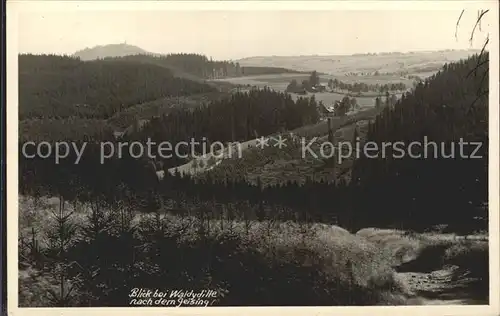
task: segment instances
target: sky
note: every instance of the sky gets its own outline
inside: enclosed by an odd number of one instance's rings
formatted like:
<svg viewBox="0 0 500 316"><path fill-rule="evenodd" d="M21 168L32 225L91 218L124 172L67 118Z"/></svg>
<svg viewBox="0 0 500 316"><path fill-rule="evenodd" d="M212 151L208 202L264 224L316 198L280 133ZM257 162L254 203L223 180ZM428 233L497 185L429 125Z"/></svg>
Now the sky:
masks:
<svg viewBox="0 0 500 316"><path fill-rule="evenodd" d="M172 7L146 7L133 11L127 10L128 1L104 11L100 6L88 7L81 6L60 8L55 4L51 6L17 6L18 48L20 53L44 53L71 54L78 50L97 45L124 43L135 45L153 53L200 53L218 59L236 59L254 56L338 55L381 52L481 48L488 29L496 26L493 11L486 16L471 45L469 39L477 13L477 9L492 5L492 1L476 1L468 5L463 0L457 5L440 6L441 1L434 1L434 7L399 9L397 5L386 9L368 10L359 5L352 8L346 5L311 11L311 4L306 12L297 7L285 11L260 7L252 12L250 5L246 10L226 10L220 6L221 10L199 11L201 4L194 10ZM463 6L465 10L455 39L455 28Z"/></svg>

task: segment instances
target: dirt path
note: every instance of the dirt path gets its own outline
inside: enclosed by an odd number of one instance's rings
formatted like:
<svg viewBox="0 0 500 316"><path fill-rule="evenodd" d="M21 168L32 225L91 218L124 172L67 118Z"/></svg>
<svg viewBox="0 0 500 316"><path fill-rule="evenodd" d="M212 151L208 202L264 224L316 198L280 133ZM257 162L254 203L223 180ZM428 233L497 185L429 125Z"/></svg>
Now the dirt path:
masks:
<svg viewBox="0 0 500 316"><path fill-rule="evenodd" d="M469 277L467 272L458 273L458 267L455 266L446 267L429 273L423 272L402 272L397 274L404 279L409 286L411 291L421 299L424 305L469 305L488 304L487 300L475 291L474 284L475 279Z"/></svg>

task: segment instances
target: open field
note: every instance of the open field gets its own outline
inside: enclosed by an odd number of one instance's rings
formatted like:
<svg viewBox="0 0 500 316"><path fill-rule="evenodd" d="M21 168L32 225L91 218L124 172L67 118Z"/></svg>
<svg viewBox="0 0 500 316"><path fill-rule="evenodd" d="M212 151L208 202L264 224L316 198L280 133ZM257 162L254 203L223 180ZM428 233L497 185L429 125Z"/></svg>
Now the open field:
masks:
<svg viewBox="0 0 500 316"><path fill-rule="evenodd" d="M476 51L447 51L443 52L420 52L404 54L395 53L391 54L343 56L295 56L291 57L283 56L253 57L243 59L239 61L242 66L257 66L282 67L302 71L317 71L326 75L320 75L320 82L326 85L329 79L336 79L346 83L386 84L397 83L404 83L408 88L412 88L413 80L407 76L417 76L421 78L429 77L438 71L446 63L466 58ZM299 83L309 78L307 74L299 74L287 73L269 75L222 79L215 81L260 87L267 86L278 91L285 91L288 84L294 79ZM343 94L327 93L315 93L315 98L329 105L342 98ZM374 106L374 96L369 97L356 97L361 106ZM292 94L295 98L299 95ZM309 97L314 94L308 93ZM380 74L375 75L375 71Z"/></svg>
<svg viewBox="0 0 500 316"><path fill-rule="evenodd" d="M311 71L316 70L320 72L338 75L348 74L354 72L364 72L372 73L376 71L380 73L396 73L405 71L411 74L423 74L430 71L436 71L445 63L460 60L478 52L477 50L464 50L460 51L444 51L382 54L364 54L348 56L335 55L325 56L277 56L251 57L238 60L242 66L267 66L282 67L302 71Z"/></svg>

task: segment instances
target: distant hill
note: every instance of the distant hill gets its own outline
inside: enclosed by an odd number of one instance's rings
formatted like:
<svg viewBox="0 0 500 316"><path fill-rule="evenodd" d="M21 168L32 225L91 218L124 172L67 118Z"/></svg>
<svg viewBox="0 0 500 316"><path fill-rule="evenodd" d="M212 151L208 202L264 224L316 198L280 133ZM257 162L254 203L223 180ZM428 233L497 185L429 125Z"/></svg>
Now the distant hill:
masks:
<svg viewBox="0 0 500 316"><path fill-rule="evenodd" d="M101 45L90 48L86 48L78 51L73 54L73 56L78 57L84 61L106 58L113 57L122 57L131 55L146 54L153 54L137 46L121 43L123 44L117 44Z"/></svg>

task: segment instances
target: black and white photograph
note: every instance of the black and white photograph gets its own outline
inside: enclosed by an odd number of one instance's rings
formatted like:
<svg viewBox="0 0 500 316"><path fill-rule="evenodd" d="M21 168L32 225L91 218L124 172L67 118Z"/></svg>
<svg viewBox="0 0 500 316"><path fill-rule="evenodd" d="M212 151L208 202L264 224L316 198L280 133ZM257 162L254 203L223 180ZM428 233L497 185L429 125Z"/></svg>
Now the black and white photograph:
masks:
<svg viewBox="0 0 500 316"><path fill-rule="evenodd" d="M9 246L15 255L9 259L9 299L17 314L24 309L81 307L100 308L169 308L270 307L452 306L459 309L471 304L491 313L498 305L498 34L498 3L494 1L299 1L288 2L202 1L139 1L7 1L7 19L16 32L8 32L8 70L16 75L8 94L8 118L9 154L17 168L8 164L8 220Z"/></svg>

